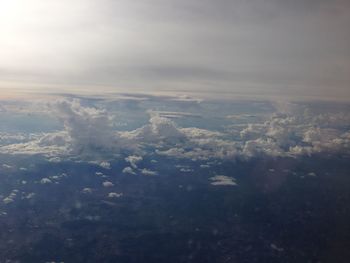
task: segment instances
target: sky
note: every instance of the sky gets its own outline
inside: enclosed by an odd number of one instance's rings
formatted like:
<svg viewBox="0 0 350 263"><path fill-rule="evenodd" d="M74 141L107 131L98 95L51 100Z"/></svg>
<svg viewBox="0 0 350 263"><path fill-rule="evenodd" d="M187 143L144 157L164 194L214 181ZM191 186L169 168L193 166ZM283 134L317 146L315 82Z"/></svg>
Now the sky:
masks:
<svg viewBox="0 0 350 263"><path fill-rule="evenodd" d="M137 1L113 0L0 0L0 97L13 92L111 92L142 92L153 93L162 91L183 93L190 92L220 94L224 97L228 94L241 94L251 96L311 97L323 99L337 99L350 100L350 2L346 0L249 0L141 0Z"/></svg>

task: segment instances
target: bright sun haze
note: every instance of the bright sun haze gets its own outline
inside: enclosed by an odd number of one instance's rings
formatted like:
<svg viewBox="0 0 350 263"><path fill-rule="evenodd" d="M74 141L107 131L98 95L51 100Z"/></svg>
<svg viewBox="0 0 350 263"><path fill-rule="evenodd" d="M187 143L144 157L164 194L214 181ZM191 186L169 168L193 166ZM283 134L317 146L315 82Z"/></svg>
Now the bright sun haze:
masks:
<svg viewBox="0 0 350 263"><path fill-rule="evenodd" d="M0 5L0 88L26 88L34 86L57 91L62 87L73 90L77 87L85 89L141 91L147 92L166 91L190 91L213 93L243 94L249 96L272 96L344 99L349 99L349 56L350 36L348 28L350 23L349 2L341 0L331 1L312 0L306 1L262 1L202 1L144 0L135 2L123 0L114 1L108 0L43 1L39 0L1 0Z"/></svg>

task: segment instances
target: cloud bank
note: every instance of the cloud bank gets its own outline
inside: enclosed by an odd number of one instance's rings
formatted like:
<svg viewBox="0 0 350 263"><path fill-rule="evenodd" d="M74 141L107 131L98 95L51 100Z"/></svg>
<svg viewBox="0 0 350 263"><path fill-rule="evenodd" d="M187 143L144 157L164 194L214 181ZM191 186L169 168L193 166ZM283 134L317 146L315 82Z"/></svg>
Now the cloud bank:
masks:
<svg viewBox="0 0 350 263"><path fill-rule="evenodd" d="M99 158L102 167L109 168L109 163L102 160L110 158L116 158L121 154L127 154L125 160L131 167L124 168L124 173L135 174L142 156L153 153L174 158L184 158L194 160L205 160L214 159L233 160L237 158L244 159L259 156L288 157L294 157L319 153L350 153L350 131L348 125L350 118L349 113L320 114L312 113L307 109L293 109L288 112L277 112L260 122L233 124L224 131L215 131L193 127L181 128L171 119L152 114L148 123L139 128L129 131L116 131L112 126L110 118L105 110L91 107L84 106L77 100L62 100L51 105L52 111L64 124L64 130L49 133L37 134L28 136L12 135L14 143L9 143L9 139L3 134L1 138L3 144L0 148L1 153L14 154L40 154L52 158L78 158L95 160ZM141 173L149 175L153 172L143 169ZM18 144L18 140L24 140Z"/></svg>

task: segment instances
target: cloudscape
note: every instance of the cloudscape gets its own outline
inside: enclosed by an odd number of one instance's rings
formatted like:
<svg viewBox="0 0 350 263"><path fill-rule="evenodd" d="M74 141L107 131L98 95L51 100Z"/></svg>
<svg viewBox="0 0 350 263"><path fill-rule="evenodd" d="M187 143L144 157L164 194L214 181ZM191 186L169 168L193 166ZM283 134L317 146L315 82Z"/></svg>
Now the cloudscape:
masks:
<svg viewBox="0 0 350 263"><path fill-rule="evenodd" d="M138 1L86 0L0 0L0 262L154 262L221 263L267 262L349 262L350 222L350 52L350 3L344 0L267 0L263 1L223 0L142 0Z"/></svg>

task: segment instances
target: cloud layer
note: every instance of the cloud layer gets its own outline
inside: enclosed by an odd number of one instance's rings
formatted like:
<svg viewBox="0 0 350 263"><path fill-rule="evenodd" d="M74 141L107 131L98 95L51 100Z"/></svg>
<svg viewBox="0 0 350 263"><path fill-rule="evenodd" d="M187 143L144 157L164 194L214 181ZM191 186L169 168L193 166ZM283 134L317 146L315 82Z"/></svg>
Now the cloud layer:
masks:
<svg viewBox="0 0 350 263"><path fill-rule="evenodd" d="M44 85L44 92L48 89L57 90L56 84L73 92L73 86L86 91L103 91L103 87L112 86L114 90L140 90L152 92L162 90L210 92L227 96L227 92L257 96L262 95L318 96L322 97L349 98L349 56L350 36L349 31L350 3L345 0L283 0L248 1L238 0L231 1L223 0L141 0L136 2L124 0L77 0L73 1L3 0L0 4L0 15L1 19L0 34L6 41L0 41L0 87L7 90L8 85L29 88Z"/></svg>

